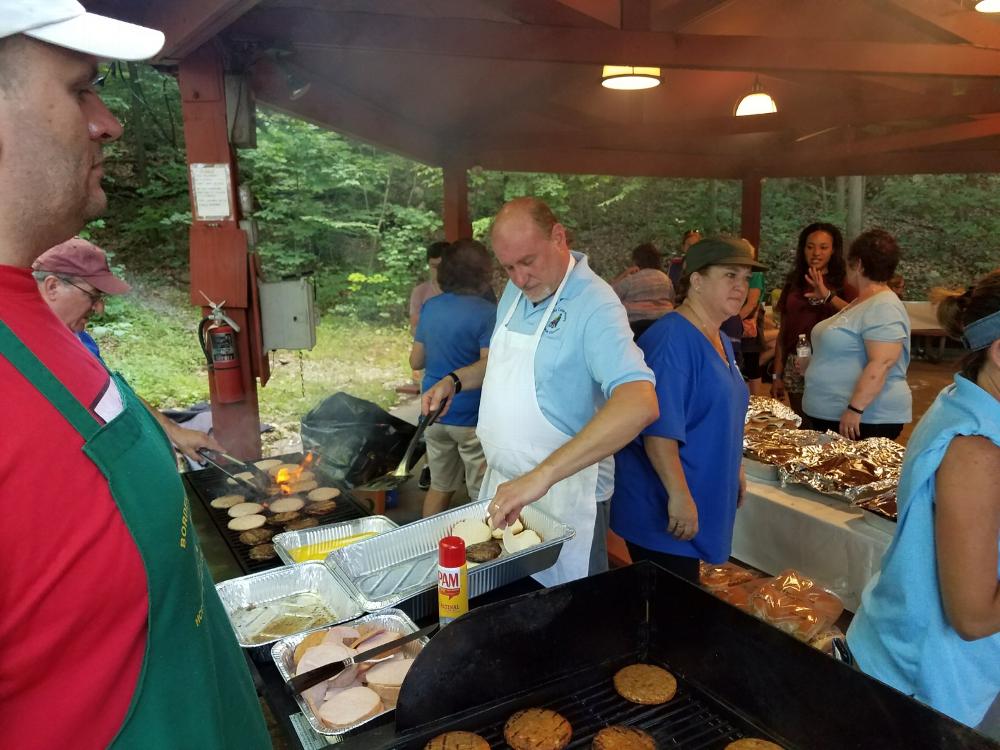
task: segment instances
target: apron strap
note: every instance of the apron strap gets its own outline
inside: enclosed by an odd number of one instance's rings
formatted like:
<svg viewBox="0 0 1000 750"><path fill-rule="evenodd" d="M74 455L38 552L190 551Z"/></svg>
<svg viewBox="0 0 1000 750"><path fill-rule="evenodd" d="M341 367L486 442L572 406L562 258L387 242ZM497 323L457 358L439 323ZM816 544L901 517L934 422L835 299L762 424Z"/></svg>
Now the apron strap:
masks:
<svg viewBox="0 0 1000 750"><path fill-rule="evenodd" d="M4 322L0 320L0 354L5 358L41 393L85 440L89 441L100 429L98 421L17 336Z"/></svg>

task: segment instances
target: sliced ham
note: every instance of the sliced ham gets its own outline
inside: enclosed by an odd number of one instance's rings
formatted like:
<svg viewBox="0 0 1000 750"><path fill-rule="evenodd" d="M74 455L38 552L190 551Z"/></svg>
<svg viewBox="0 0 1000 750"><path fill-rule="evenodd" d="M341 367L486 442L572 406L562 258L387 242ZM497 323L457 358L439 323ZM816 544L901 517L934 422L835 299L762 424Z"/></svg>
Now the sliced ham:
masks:
<svg viewBox="0 0 1000 750"><path fill-rule="evenodd" d="M324 702L318 713L319 718L333 728L341 728L353 725L372 717L382 712L384 708L382 701L378 694L366 687L356 687L344 690L335 694L331 699Z"/></svg>
<svg viewBox="0 0 1000 750"><path fill-rule="evenodd" d="M413 661L412 659L393 659L373 665L365 674L364 678L368 686L379 695L388 707L393 708L397 705L402 683Z"/></svg>
<svg viewBox="0 0 1000 750"><path fill-rule="evenodd" d="M398 639L402 637L400 633L393 631L383 631L369 637L354 648L359 652L369 650ZM392 649L381 654L376 658L381 659L385 657L398 652L398 649Z"/></svg>
<svg viewBox="0 0 1000 750"><path fill-rule="evenodd" d="M359 631L353 627L345 626L335 626L328 629L323 639L323 643L339 645L346 645L350 642L356 641L360 636Z"/></svg>
<svg viewBox="0 0 1000 750"><path fill-rule="evenodd" d="M349 646L358 650L364 650L367 641L378 635L386 632L386 629L381 627L370 627L362 626L359 630L359 636L353 641L347 644Z"/></svg>
<svg viewBox="0 0 1000 750"><path fill-rule="evenodd" d="M328 664L343 661L355 655L354 650L342 645L324 643L306 650L296 668L296 676ZM357 673L357 665L352 665L327 682L336 687L348 686L355 678Z"/></svg>

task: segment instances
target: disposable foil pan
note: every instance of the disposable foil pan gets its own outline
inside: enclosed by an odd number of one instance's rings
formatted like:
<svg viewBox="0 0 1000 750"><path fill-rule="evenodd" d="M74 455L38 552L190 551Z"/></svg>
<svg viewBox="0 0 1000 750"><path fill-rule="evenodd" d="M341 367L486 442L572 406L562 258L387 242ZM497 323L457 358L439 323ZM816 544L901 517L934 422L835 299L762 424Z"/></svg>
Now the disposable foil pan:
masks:
<svg viewBox="0 0 1000 750"><path fill-rule="evenodd" d="M314 622L304 627L303 632L321 625L328 626L353 619L363 614L363 609L354 592L322 562L310 562L292 566L277 568L219 583L216 588L241 647L251 648L275 642L278 638L259 640L255 637L281 612L280 600L302 594L313 594L334 618L324 623Z"/></svg>
<svg viewBox="0 0 1000 750"><path fill-rule="evenodd" d="M899 479L905 451L903 446L886 438L869 438L861 441L838 440L826 445L821 452L809 454L800 460L790 461L780 467L779 474L782 484L795 483L804 484L824 494L844 499L851 503L895 489Z"/></svg>
<svg viewBox="0 0 1000 750"><path fill-rule="evenodd" d="M399 525L385 516L376 515L353 519L348 521L281 533L273 537L272 542L279 558L287 565L295 564L291 550L313 544L346 539L360 534L372 532L377 535L395 528Z"/></svg>
<svg viewBox="0 0 1000 750"><path fill-rule="evenodd" d="M353 628L363 624L371 624L405 634L414 632L419 628L404 612L394 609L387 610L364 616L350 623ZM294 650L309 633L303 633L276 641L272 647L271 655L283 681L287 682L294 674ZM294 693L295 700L312 728L318 733L328 736L342 735L395 709L388 709L365 720L349 726L335 729L328 726L315 714L305 699L299 693ZM428 637L423 637L404 645L401 650L407 657L414 658L429 641Z"/></svg>
<svg viewBox="0 0 1000 750"><path fill-rule="evenodd" d="M359 600L366 611L374 611L406 603L404 607L416 620L436 612L436 599L438 544L441 538L450 534L456 522L467 519L481 520L486 519L488 500L483 500L417 521L333 552L326 559L326 563L355 588ZM563 543L575 535L575 530L561 523L533 505L528 505L521 511L525 528L537 531L543 543L512 554L505 553L493 560L469 569L470 596L477 596L550 567L556 562Z"/></svg>

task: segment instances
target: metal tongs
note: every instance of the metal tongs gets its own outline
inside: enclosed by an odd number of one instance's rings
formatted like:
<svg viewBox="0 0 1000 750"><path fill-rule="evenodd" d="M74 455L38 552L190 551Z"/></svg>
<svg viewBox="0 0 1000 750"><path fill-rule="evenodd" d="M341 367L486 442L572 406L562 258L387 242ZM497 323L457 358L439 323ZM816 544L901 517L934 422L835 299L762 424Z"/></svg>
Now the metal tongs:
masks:
<svg viewBox="0 0 1000 750"><path fill-rule="evenodd" d="M370 661L388 651L392 651L410 642L432 634L439 627L439 623L435 623L414 632L362 652L345 660L331 663L290 678L286 683L293 692L300 693L310 688L336 676L345 669L361 662Z"/></svg>
<svg viewBox="0 0 1000 750"><path fill-rule="evenodd" d="M392 490L402 485L410 478L412 467L410 463L414 452L425 430L435 422L448 402L447 398L439 404L438 408L419 418L416 430L400 463L394 471L376 478L365 484L361 489L368 491L385 491Z"/></svg>
<svg viewBox="0 0 1000 750"><path fill-rule="evenodd" d="M239 486L255 498L267 499L271 496L270 489L271 482L269 476L258 467L244 462L226 453L208 448L201 448L197 451L207 461L225 474ZM254 481L249 481L243 477L237 475L241 473L249 473Z"/></svg>

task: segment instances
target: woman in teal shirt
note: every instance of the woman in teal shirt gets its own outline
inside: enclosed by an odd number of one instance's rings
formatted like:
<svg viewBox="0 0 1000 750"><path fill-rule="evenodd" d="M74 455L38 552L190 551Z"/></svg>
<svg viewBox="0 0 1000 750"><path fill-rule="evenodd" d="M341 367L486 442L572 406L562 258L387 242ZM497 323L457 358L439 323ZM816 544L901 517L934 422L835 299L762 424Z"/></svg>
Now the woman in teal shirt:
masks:
<svg viewBox="0 0 1000 750"><path fill-rule="evenodd" d="M895 439L912 417L912 399L906 376L910 355L910 326L908 314L899 299L886 285L894 273L900 257L900 249L894 238L884 230L874 229L861 234L852 244L848 254L847 283L858 290L857 297L834 315L816 324L812 331L812 356L805 373L803 409L815 430L832 430L851 440L878 436Z"/></svg>
<svg viewBox="0 0 1000 750"><path fill-rule="evenodd" d="M862 594L862 604L847 634L848 642L861 670L972 727L980 725L1000 689L1000 436L1000 268L963 293L942 300L937 314L946 333L962 340L972 352L951 385L942 390L913 433L908 446L898 491L898 528L877 575Z"/></svg>

